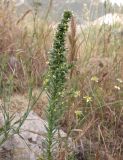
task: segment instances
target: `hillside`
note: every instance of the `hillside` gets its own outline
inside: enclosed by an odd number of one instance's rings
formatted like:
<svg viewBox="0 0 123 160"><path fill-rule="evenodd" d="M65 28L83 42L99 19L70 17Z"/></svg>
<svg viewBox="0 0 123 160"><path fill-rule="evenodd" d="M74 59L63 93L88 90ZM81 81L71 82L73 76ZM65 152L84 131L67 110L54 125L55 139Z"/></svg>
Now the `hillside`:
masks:
<svg viewBox="0 0 123 160"><path fill-rule="evenodd" d="M99 17L103 15L104 15L104 5L103 3L95 2L95 3L90 0L61 0L63 1L57 0L53 0L52 5L52 10L50 12L50 17L48 17L52 20L58 21L62 14L64 10L72 10L74 13L78 18L78 22L80 23L84 23L84 20L88 11L90 16L89 15L90 20L94 20ZM37 0L39 1L35 1L35 4L38 4L38 8L41 15L46 12L46 8L48 8L48 4L49 0ZM34 7L34 1L32 0L25 0L24 4L18 7L19 11L18 11L19 13L28 9L28 8L32 8Z"/></svg>

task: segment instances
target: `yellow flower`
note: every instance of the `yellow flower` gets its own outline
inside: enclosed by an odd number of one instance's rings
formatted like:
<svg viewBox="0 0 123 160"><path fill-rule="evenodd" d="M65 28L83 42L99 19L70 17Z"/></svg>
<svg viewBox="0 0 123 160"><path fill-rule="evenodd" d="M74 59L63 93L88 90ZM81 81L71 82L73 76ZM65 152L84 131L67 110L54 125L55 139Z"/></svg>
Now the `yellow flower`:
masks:
<svg viewBox="0 0 123 160"><path fill-rule="evenodd" d="M91 79L91 81L99 82L99 78L97 76L93 76Z"/></svg>
<svg viewBox="0 0 123 160"><path fill-rule="evenodd" d="M87 103L91 102L92 101L92 97L88 96L84 96L83 98L85 99Z"/></svg>
<svg viewBox="0 0 123 160"><path fill-rule="evenodd" d="M49 79L45 79L43 82L43 85L47 85L47 84L49 81Z"/></svg>
<svg viewBox="0 0 123 160"><path fill-rule="evenodd" d="M80 91L75 91L74 94L75 99L76 98L80 96Z"/></svg>
<svg viewBox="0 0 123 160"><path fill-rule="evenodd" d="M76 110L78 111L75 111L76 116L79 117L82 115L82 111Z"/></svg>
<svg viewBox="0 0 123 160"><path fill-rule="evenodd" d="M115 89L120 90L120 87L118 86L114 86Z"/></svg>
<svg viewBox="0 0 123 160"><path fill-rule="evenodd" d="M116 80L120 83L123 83L123 80L119 78Z"/></svg>

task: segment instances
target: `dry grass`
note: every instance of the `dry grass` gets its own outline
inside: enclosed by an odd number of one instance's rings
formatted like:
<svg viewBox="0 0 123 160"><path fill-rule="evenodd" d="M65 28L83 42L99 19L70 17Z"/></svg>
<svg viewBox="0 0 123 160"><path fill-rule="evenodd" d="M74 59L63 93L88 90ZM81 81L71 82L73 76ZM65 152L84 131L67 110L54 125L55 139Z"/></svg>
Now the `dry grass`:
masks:
<svg viewBox="0 0 123 160"><path fill-rule="evenodd" d="M113 30L118 27L99 26L89 27L85 29L81 28L81 33L78 33L74 16L71 22L70 32L68 36L69 58L69 62L74 64L76 66L71 69L70 76L68 83L68 89L73 89L74 91L78 91L78 95L73 94L67 97L67 105L69 106L61 123L61 127L73 138L76 148L80 146L79 151L84 147L84 153L87 159L102 160L123 160L123 108L122 110L123 102L123 59L122 52L123 50L121 37L115 37L112 33ZM18 19L13 11L13 7L7 9L0 5L0 57L2 57L0 61L5 57L8 65L5 67L3 80L6 80L10 72L14 75L14 86L17 95L12 98L14 105L12 105L15 110L22 106L26 106L26 102L25 95L18 95L17 93L24 93L28 85L30 76L31 78L32 76L34 88L42 86L43 75L47 69L48 52L52 44L53 34L53 27L46 22L35 17L34 13L30 10L25 13ZM46 103L44 94L43 100L39 101L35 110L38 114L42 115L43 109ZM59 152L59 159L63 160L67 154L63 147ZM77 111L82 111L79 117L74 113ZM91 97L92 101L88 102L86 97ZM1 70L3 62L1 63L0 68Z"/></svg>
<svg viewBox="0 0 123 160"><path fill-rule="evenodd" d="M8 7L7 9L3 6L1 6L0 15L0 42L1 40L0 49L0 54L3 58L3 54L6 58L6 60L8 64L8 66L6 66L6 70L9 70L14 75L15 81L15 91L19 90L20 91L27 87L29 76L32 76L34 79L35 85L39 86L42 82L42 77L45 72L47 57L48 52L51 45L52 35L52 31L47 22L38 19L35 14L32 10L29 10L25 13L19 18L16 16L15 11L13 7Z"/></svg>

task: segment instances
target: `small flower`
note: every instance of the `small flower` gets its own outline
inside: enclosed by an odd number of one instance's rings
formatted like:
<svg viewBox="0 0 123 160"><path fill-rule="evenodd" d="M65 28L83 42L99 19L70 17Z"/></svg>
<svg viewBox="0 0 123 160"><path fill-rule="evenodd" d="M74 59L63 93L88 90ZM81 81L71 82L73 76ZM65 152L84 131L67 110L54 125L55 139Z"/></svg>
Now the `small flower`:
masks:
<svg viewBox="0 0 123 160"><path fill-rule="evenodd" d="M49 81L49 79L45 79L43 82L43 85L47 85L47 84Z"/></svg>
<svg viewBox="0 0 123 160"><path fill-rule="evenodd" d="M91 81L99 82L99 78L97 76L93 76L91 79Z"/></svg>
<svg viewBox="0 0 123 160"><path fill-rule="evenodd" d="M117 80L119 83L123 83L123 80L119 78L117 78Z"/></svg>
<svg viewBox="0 0 123 160"><path fill-rule="evenodd" d="M76 110L75 113L77 117L80 117L82 115L82 111Z"/></svg>
<svg viewBox="0 0 123 160"><path fill-rule="evenodd" d="M74 94L75 99L76 98L80 96L80 91L75 91Z"/></svg>
<svg viewBox="0 0 123 160"><path fill-rule="evenodd" d="M114 86L115 89L120 90L120 87L118 86Z"/></svg>
<svg viewBox="0 0 123 160"><path fill-rule="evenodd" d="M91 102L92 101L92 97L88 96L84 96L83 98L85 99L87 103Z"/></svg>

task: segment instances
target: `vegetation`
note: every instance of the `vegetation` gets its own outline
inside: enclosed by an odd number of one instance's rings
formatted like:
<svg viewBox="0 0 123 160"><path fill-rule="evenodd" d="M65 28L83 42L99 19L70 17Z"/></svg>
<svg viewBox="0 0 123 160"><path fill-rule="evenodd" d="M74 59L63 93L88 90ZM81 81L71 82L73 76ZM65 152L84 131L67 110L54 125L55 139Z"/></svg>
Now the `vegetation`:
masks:
<svg viewBox="0 0 123 160"><path fill-rule="evenodd" d="M47 77L44 82L46 82L46 91L48 96L49 102L46 114L48 123L47 130L47 154L46 152L47 158L49 160L53 160L53 155L52 157L53 149L52 151L54 142L55 144L57 143L55 142L54 141L54 134L55 134L57 130L59 125L58 124L59 121L63 111L65 106L64 107L63 96L65 87L64 85L66 80L66 76L69 67L66 61L66 56L65 42L65 38L66 32L68 29L68 23L70 20L71 16L71 12L67 11L65 12L64 13L63 18L61 22L58 26L54 41L53 48L50 52L49 63L49 68L48 72Z"/></svg>
<svg viewBox="0 0 123 160"><path fill-rule="evenodd" d="M18 18L16 14L14 6L8 4L8 6L1 3L0 6L0 90L1 110L4 120L4 125L1 126L0 131L0 144L2 144L10 137L14 134L19 134L20 127L22 126L30 111L33 110L49 123L46 127L47 131L45 145L46 143L46 150L41 159L56 160L54 159L65 160L76 160L80 159L89 160L119 160L123 159L123 105L123 73L123 57L122 53L123 49L122 44L123 40L122 29L122 22L114 22L109 25L104 23L99 25L98 20L95 22L90 21L90 11L85 8L84 13L86 25L78 26L77 21L77 17L71 15L71 12L64 12L63 18L57 28L52 24L49 23L48 16L52 9L50 5L45 14L45 19L39 17L38 12L38 6L35 6L34 10L31 9L27 11ZM13 123L16 112L16 108L11 108L11 99L15 94L26 95L28 98L28 105L23 108L25 108L23 116ZM66 133L67 137L64 141L66 145L62 145L63 140L57 139L54 137L61 129ZM105 13L114 13L115 9L110 4L106 3L104 7ZM43 93L48 99L48 104L42 106L42 101L38 102ZM37 96L33 95L33 90L39 90ZM71 138L71 146L68 146L67 139ZM122 7L121 9L120 16L122 16ZM39 107L36 107L36 103L38 103ZM56 148L54 151L54 146L58 146Z"/></svg>

